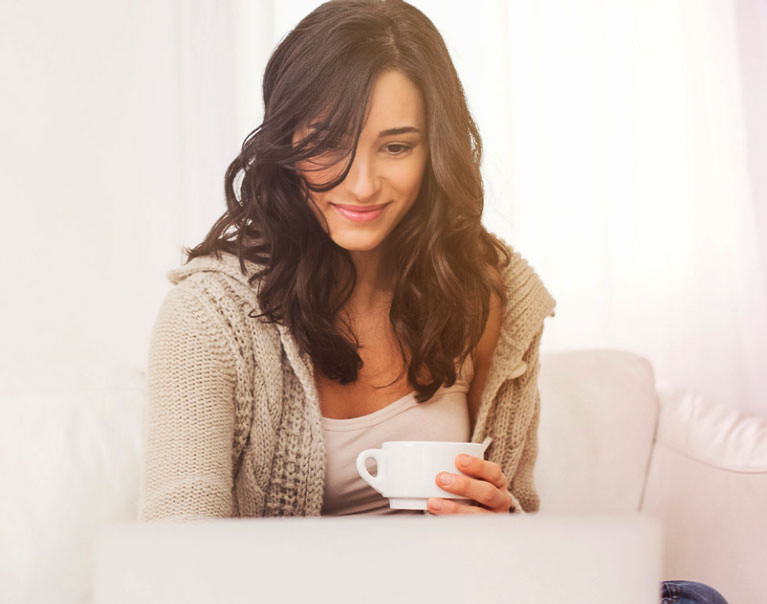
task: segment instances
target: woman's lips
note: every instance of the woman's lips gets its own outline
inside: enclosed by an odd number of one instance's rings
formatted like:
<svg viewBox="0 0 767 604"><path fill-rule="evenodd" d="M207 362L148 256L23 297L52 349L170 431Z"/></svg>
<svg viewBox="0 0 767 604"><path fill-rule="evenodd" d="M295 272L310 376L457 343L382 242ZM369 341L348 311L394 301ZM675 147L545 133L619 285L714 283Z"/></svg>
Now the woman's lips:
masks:
<svg viewBox="0 0 767 604"><path fill-rule="evenodd" d="M355 222L362 223L369 222L375 219L382 214L385 209L389 204L382 204L368 207L362 206L357 206L333 204L330 204L344 217Z"/></svg>

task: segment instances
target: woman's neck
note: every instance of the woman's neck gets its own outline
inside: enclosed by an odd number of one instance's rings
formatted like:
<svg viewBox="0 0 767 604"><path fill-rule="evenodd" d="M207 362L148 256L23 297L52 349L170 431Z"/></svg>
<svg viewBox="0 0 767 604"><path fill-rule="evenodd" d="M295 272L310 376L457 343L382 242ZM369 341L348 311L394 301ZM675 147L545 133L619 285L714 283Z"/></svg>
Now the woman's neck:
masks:
<svg viewBox="0 0 767 604"><path fill-rule="evenodd" d="M355 314L362 312L373 312L384 307L388 310L392 296L392 270L384 261L384 255L379 248L366 252L350 252L355 267L356 275L356 284L346 307Z"/></svg>

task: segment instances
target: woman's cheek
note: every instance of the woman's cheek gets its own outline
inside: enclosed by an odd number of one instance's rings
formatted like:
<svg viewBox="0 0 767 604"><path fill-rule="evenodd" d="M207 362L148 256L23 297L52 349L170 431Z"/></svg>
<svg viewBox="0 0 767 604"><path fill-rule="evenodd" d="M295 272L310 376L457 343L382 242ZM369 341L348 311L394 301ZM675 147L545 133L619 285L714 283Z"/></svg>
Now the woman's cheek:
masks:
<svg viewBox="0 0 767 604"><path fill-rule="evenodd" d="M407 162L407 165L403 165L398 175L397 180L403 193L409 198L416 196L420 187L426 162L421 161L420 158L413 158L413 162Z"/></svg>

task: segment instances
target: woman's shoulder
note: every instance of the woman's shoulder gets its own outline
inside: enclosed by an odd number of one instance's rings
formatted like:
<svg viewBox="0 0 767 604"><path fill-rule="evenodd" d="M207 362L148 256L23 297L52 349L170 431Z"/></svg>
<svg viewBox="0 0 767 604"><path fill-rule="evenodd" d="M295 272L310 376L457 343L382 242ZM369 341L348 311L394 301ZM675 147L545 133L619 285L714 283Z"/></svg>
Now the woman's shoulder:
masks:
<svg viewBox="0 0 767 604"><path fill-rule="evenodd" d="M501 238L496 238L508 254L508 263L502 263L498 270L498 275L507 298L503 314L513 313L518 318L520 314L525 315L532 313L541 320L547 316L554 316L556 302L533 267L521 253Z"/></svg>
<svg viewBox="0 0 767 604"><path fill-rule="evenodd" d="M247 313L258 309L259 265L246 260L242 261L234 254L222 252L217 255L213 254L195 257L166 273L167 279L175 286L168 295L186 299L191 303L201 303L218 308L227 307L245 309Z"/></svg>
<svg viewBox="0 0 767 604"><path fill-rule="evenodd" d="M169 271L166 275L170 282L176 285L191 278L196 283L214 280L228 279L247 287L253 287L252 283L257 279L261 266L245 259L240 259L237 255L223 251L218 254L213 254L198 256L189 260L182 265Z"/></svg>
<svg viewBox="0 0 767 604"><path fill-rule="evenodd" d="M504 355L519 356L525 351L535 335L543 328L544 318L555 315L556 301L526 258L517 250L502 239L497 238L508 254L508 263L502 262L498 272L506 298L501 311L498 348Z"/></svg>
<svg viewBox="0 0 767 604"><path fill-rule="evenodd" d="M250 277L258 274L258 265L248 261L241 264L236 255L223 252L219 256L211 255L195 257L184 264L169 271L166 276L174 286L165 296L159 311L158 321L164 318L196 317L197 329L204 328L209 337L215 332L219 337L238 338L247 333L255 334L275 331L253 317L259 313L257 290L259 281Z"/></svg>

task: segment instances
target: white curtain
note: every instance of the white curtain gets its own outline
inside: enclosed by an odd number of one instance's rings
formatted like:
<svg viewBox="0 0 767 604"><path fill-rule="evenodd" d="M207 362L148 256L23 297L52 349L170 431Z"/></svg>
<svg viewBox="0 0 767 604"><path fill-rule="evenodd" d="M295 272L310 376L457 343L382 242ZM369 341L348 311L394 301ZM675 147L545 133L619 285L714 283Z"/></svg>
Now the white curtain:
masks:
<svg viewBox="0 0 767 604"><path fill-rule="evenodd" d="M559 302L558 317L550 323L545 346L552 348L600 346L629 349L650 358L662 385L694 389L707 396L745 410L767 415L767 258L764 254L764 196L755 195L752 169L765 161L764 149L746 145L749 132L764 127L767 114L744 113L748 84L760 76L763 91L767 54L753 43L767 36L765 3L709 1L610 3L582 1L537 4L522 1L509 3L505 14L508 66L496 111L478 116L486 132L493 129L494 115L511 114L511 127L495 137L499 145L487 150L508 170L499 173L491 200L509 220L511 240L530 257ZM751 31L738 31L737 7L749 6ZM741 42L752 35L751 48Z"/></svg>

